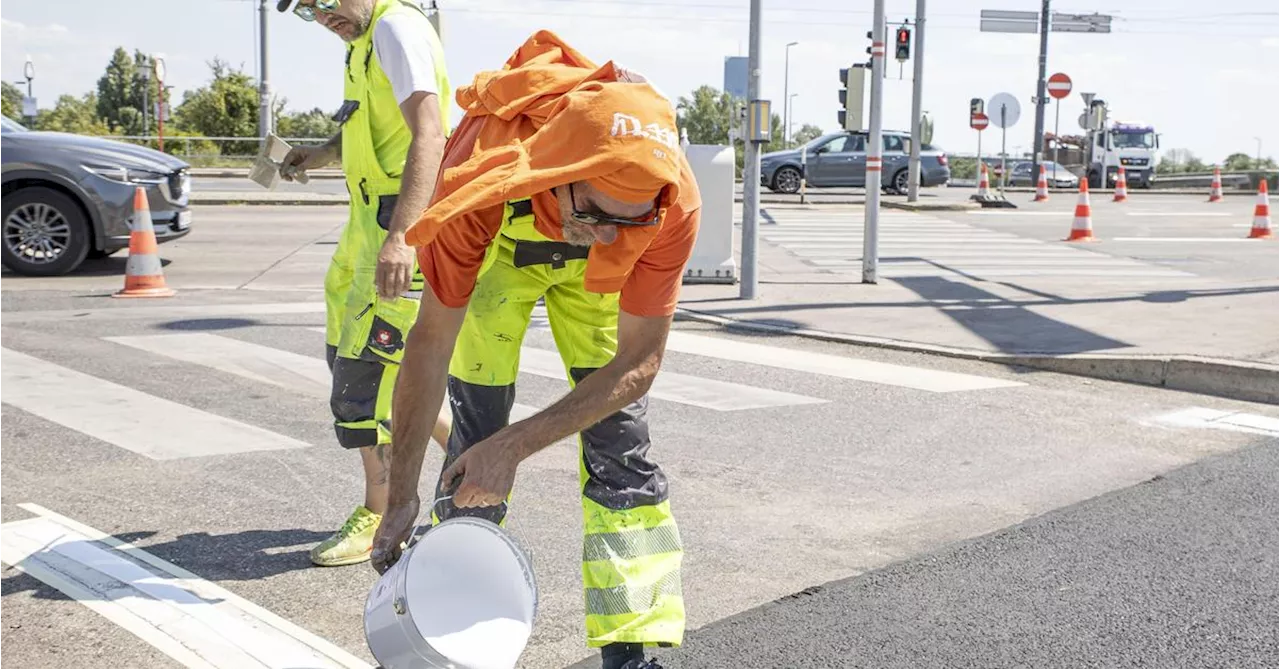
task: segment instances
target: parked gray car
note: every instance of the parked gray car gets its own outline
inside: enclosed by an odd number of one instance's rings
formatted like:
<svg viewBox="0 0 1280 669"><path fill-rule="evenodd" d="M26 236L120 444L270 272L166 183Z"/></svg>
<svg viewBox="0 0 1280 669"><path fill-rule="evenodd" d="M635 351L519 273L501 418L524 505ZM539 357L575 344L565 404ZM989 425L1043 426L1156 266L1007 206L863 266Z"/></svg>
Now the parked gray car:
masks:
<svg viewBox="0 0 1280 669"><path fill-rule="evenodd" d="M162 152L126 143L73 134L32 131L4 116L0 132L3 199L3 243L0 247L0 259L5 267L21 275L56 276L75 270L87 257L102 257L128 247L135 187L145 188L158 243L163 243L189 234L192 216L188 208L190 181L187 163Z"/></svg>
<svg viewBox="0 0 1280 669"><path fill-rule="evenodd" d="M844 131L824 135L796 149L768 153L762 156L761 185L781 194L799 192L802 169L807 176L807 187L861 187L866 185L866 145L867 133ZM907 193L910 134L898 131L887 131L882 134L882 189L901 194ZM945 153L928 144L921 144L921 186L944 186L950 179L950 171ZM802 166L802 151L806 154Z"/></svg>

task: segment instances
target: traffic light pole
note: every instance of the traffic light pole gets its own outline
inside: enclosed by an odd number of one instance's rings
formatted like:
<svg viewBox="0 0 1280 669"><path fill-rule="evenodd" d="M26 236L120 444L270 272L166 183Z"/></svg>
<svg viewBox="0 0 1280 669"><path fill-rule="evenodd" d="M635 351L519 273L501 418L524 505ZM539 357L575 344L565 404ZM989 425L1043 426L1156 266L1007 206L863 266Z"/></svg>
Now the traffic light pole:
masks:
<svg viewBox="0 0 1280 669"><path fill-rule="evenodd" d="M862 260L862 283L877 284L878 254L878 215L882 177L882 95L886 47L885 11L884 0L874 0L872 36L872 76L870 95L869 123L866 152L865 200L864 215L864 238Z"/></svg>
<svg viewBox="0 0 1280 669"><path fill-rule="evenodd" d="M915 32L916 36L911 120L911 140L909 164L908 202L917 202L919 194L921 165L920 160L921 145L923 133L921 127L924 38L925 32L925 0L917 0L916 5Z"/></svg>
<svg viewBox="0 0 1280 669"><path fill-rule="evenodd" d="M743 183L743 222L741 244L740 299L757 299L757 247L761 166L760 153L761 145L749 131L745 140ZM754 103L760 99L760 58L761 46L762 0L751 0L750 7L748 72L747 84L748 112L748 128L755 122L752 116Z"/></svg>
<svg viewBox="0 0 1280 669"><path fill-rule="evenodd" d="M1032 155L1032 179L1038 178L1043 150L1044 124L1045 118L1046 94L1047 44L1049 30L1050 12L1050 0L1042 0L1042 7L1039 26L1040 36L1038 70L1037 95L1035 105L1034 141Z"/></svg>

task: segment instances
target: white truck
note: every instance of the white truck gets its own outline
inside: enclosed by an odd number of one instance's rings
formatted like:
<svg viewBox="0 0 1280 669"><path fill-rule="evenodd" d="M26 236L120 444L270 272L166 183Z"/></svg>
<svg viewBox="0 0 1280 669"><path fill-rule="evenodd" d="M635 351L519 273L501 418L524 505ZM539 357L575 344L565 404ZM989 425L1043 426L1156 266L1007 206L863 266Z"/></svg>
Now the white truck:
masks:
<svg viewBox="0 0 1280 669"><path fill-rule="evenodd" d="M1151 188L1156 178L1157 156L1159 145L1159 136L1154 127L1145 123L1112 122L1108 120L1105 101L1095 99L1090 102L1089 122L1090 128L1087 133L1089 147L1087 164L1089 185L1093 187L1113 186L1117 180L1119 168L1123 166L1126 173L1126 182L1129 187Z"/></svg>

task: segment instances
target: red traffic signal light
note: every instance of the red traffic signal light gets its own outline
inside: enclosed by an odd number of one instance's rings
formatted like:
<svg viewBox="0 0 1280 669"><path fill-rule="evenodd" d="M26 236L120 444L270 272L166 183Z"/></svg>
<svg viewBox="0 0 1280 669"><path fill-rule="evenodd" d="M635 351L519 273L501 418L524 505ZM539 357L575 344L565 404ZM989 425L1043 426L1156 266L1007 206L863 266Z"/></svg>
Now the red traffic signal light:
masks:
<svg viewBox="0 0 1280 669"><path fill-rule="evenodd" d="M897 30L897 44L909 44L910 40L910 28L902 27Z"/></svg>
<svg viewBox="0 0 1280 669"><path fill-rule="evenodd" d="M896 34L896 39L895 56L897 60L902 61L909 59L910 55L910 47L911 33L910 29L904 26L897 29Z"/></svg>

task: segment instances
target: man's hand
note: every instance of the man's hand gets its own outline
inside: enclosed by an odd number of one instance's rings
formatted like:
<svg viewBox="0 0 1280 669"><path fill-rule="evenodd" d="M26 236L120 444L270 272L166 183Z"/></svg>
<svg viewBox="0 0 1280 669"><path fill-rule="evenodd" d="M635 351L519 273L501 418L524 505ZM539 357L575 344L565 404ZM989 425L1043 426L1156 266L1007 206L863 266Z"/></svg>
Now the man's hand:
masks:
<svg viewBox="0 0 1280 669"><path fill-rule="evenodd" d="M376 274L376 285L379 295L384 299L393 299L409 289L415 256L414 249L406 244L402 235L389 234L384 242L378 256Z"/></svg>
<svg viewBox="0 0 1280 669"><path fill-rule="evenodd" d="M415 527L420 505L416 497L407 503L390 505L384 514L374 537L371 554L371 564L380 575L397 562L402 553L402 544L408 541Z"/></svg>
<svg viewBox="0 0 1280 669"><path fill-rule="evenodd" d="M335 148L329 144L315 146L300 146L292 147L280 164L280 176L287 181L294 181L297 172L302 172L323 167L335 161L337 157Z"/></svg>
<svg viewBox="0 0 1280 669"><path fill-rule="evenodd" d="M445 489L451 490L454 505L459 508L496 506L504 502L512 489L520 456L515 447L507 443L497 434L466 450L442 475Z"/></svg>

